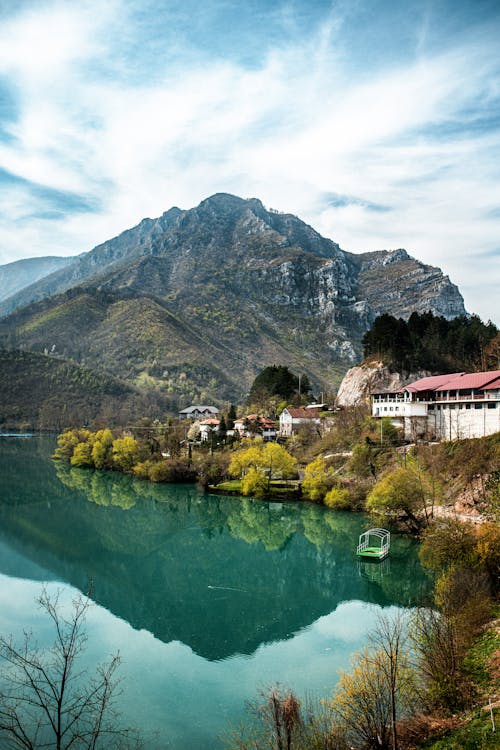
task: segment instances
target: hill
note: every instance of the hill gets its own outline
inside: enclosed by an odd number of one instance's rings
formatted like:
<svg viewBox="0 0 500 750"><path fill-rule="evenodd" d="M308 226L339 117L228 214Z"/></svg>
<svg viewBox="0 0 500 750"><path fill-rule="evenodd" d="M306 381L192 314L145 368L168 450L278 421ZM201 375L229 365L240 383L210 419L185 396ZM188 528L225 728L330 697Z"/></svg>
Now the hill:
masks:
<svg viewBox="0 0 500 750"><path fill-rule="evenodd" d="M138 385L156 386L178 397L183 406L188 400L235 400L243 398L257 372L267 365L285 364L295 371L307 374L314 388L323 390L340 381L342 374L361 354L363 334L381 311L406 318L413 311L432 311L449 319L465 312L460 292L440 270L420 263L401 250L351 255L293 215L267 211L258 199L245 200L226 194L216 194L188 212L173 208L156 220L148 219L3 302L0 312L11 313L1 321L0 332L5 345L41 352L52 352Z"/></svg>
<svg viewBox="0 0 500 750"><path fill-rule="evenodd" d="M160 417L169 404L156 393L154 398L146 397L124 383L91 370L57 358L30 352L0 350L0 429L16 428L33 429L60 429L66 426L89 424L98 419L107 424L125 424L142 416Z"/></svg>

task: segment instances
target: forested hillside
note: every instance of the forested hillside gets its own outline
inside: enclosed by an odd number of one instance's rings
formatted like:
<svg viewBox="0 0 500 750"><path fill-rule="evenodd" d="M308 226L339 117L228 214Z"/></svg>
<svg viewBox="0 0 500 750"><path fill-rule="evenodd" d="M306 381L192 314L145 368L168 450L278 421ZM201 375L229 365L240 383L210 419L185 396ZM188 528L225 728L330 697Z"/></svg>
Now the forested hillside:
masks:
<svg viewBox="0 0 500 750"><path fill-rule="evenodd" d="M99 419L108 424L124 424L141 416L162 417L169 403L157 393L144 394L120 381L58 358L30 352L0 350L0 428L19 427L26 429L59 429L75 424L87 424Z"/></svg>
<svg viewBox="0 0 500 750"><path fill-rule="evenodd" d="M376 356L399 371L413 372L424 370L446 373L450 372L482 370L497 368L500 357L500 339L497 327L491 322L484 324L476 314L471 317L461 316L448 320L441 316L436 316L431 312L422 313L414 312L407 321L385 313L376 319L372 327L363 338L363 349L365 358Z"/></svg>

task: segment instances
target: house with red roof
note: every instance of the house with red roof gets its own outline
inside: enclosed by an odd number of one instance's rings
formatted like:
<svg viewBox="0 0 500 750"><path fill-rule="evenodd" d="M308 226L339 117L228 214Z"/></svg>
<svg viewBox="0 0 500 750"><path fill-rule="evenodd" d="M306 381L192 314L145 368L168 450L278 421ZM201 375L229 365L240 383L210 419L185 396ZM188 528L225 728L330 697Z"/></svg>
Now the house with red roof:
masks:
<svg viewBox="0 0 500 750"><path fill-rule="evenodd" d="M264 442L272 441L276 440L277 435L276 424L275 420L256 414L251 414L234 421L234 430L238 432L241 437L251 438L258 437L262 438Z"/></svg>
<svg viewBox="0 0 500 750"><path fill-rule="evenodd" d="M201 442L209 441L212 434L216 434L219 432L220 420L216 418L210 418L199 422L200 438Z"/></svg>
<svg viewBox="0 0 500 750"><path fill-rule="evenodd" d="M399 391L372 393L372 416L377 417L391 417L395 424L403 426L406 439L426 438L440 440L449 440L482 437L500 431L500 370L471 373L456 373L422 378L411 383Z"/></svg>
<svg viewBox="0 0 500 750"><path fill-rule="evenodd" d="M280 425L279 434L283 437L290 437L298 431L303 426L310 425L319 429L321 422L319 409L309 408L298 408L288 407L283 410L279 417Z"/></svg>

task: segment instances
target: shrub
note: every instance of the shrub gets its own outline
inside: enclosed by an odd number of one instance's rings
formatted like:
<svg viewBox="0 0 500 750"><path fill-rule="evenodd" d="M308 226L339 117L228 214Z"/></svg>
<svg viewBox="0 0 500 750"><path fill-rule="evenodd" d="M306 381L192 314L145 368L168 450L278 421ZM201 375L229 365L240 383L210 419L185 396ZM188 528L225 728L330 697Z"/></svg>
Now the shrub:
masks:
<svg viewBox="0 0 500 750"><path fill-rule="evenodd" d="M334 487L328 491L323 500L324 505L332 509L339 510L349 510L352 508L352 504L350 494L346 488Z"/></svg>
<svg viewBox="0 0 500 750"><path fill-rule="evenodd" d="M134 467L133 470L134 475L139 478L145 480L149 480L151 471L157 462L150 460L137 463Z"/></svg>

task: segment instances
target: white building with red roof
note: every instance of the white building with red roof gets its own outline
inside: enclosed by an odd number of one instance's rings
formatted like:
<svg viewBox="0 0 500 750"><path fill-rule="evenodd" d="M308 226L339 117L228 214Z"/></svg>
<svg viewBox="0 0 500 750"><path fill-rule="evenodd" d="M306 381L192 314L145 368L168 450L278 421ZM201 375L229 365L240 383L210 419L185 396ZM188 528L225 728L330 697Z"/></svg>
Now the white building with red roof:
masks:
<svg viewBox="0 0 500 750"><path fill-rule="evenodd" d="M319 428L321 424L320 413L319 409L309 408L298 408L288 407L283 410L279 417L280 425L279 435L285 437L289 437L296 433L300 428L309 425Z"/></svg>
<svg viewBox="0 0 500 750"><path fill-rule="evenodd" d="M500 431L500 370L472 373L456 373L428 377L417 380L396 392L372 393L372 416L377 417L390 417L396 423L404 427L405 437L411 439L422 437L440 440L449 440L482 437Z"/></svg>

